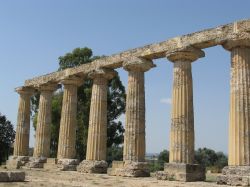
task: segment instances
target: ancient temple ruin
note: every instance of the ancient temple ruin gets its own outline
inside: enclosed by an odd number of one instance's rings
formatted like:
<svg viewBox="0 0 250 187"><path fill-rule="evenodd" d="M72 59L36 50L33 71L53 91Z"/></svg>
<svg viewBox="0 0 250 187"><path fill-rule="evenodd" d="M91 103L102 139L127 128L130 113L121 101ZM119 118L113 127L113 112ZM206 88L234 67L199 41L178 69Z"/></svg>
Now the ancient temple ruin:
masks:
<svg viewBox="0 0 250 187"><path fill-rule="evenodd" d="M24 85L15 90L20 95L14 154L8 162L9 167L17 167L27 162L32 167L49 167L53 165L64 170L77 170L81 172L100 173L106 173L108 167L106 159L107 123L107 82L117 74L115 68L123 67L128 73L128 84L126 102L126 113L123 161L113 161L112 168L108 168L108 174L113 175L137 177L150 176L145 159L145 103L144 74L156 65L152 61L161 58L166 58L173 63L173 83L172 108L170 140L170 162L165 164L165 170L157 173L157 179L171 179L185 181L205 180L205 169L199 165L194 164L194 139L195 135L194 124L192 75L192 62L205 56L203 49L219 45L231 53L230 111L229 121L229 157L228 166L223 169L223 173L218 179L218 183L239 184L243 185L250 181L250 57L250 20L244 20L229 24L174 38L161 42L137 48L99 59L90 63L26 80ZM76 121L77 99L77 88L83 83L85 78L92 78L93 82L86 159L80 163L75 158ZM64 89L57 158L49 158L51 111L52 94L57 88L57 84L62 84ZM40 92L39 108L34 153L32 158L28 157L30 122L30 98L36 90Z"/></svg>

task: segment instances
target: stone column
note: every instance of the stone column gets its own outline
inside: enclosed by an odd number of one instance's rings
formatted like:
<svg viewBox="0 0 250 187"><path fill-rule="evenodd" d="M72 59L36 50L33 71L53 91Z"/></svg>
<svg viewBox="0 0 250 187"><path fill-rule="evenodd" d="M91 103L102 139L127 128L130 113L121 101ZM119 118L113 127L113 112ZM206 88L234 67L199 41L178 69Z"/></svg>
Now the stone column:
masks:
<svg viewBox="0 0 250 187"><path fill-rule="evenodd" d="M172 100L171 130L170 135L170 148L169 163L165 164L165 168L164 172L175 176L175 180L186 181L190 181L205 180L205 173L203 168L198 165L194 165L194 121L193 98L193 93L192 76L191 63L195 61L199 58L204 57L204 53L202 50L191 47L178 51L171 52L166 54L168 60L174 63L173 83ZM183 173L183 175L179 175L178 173Z"/></svg>
<svg viewBox="0 0 250 187"><path fill-rule="evenodd" d="M40 94L39 107L37 121L36 136L36 140L34 150L33 157L44 157L46 158L50 156L50 147L51 127L51 111L52 107L51 105L53 92L56 88L57 84L48 84L50 85L45 85L40 87Z"/></svg>
<svg viewBox="0 0 250 187"><path fill-rule="evenodd" d="M149 176L149 171L147 167L147 163L145 161L145 106L145 102L144 73L150 69L155 66L151 60L134 57L123 63L124 70L128 71L128 84L126 100L126 109L125 130L124 141L123 158L123 162L114 161L112 165L113 167L112 171L109 172L110 175L116 175L125 176L140 177Z"/></svg>
<svg viewBox="0 0 250 187"><path fill-rule="evenodd" d="M218 183L228 184L233 185L249 185L250 177L249 179L250 173L250 38L245 40L234 40L228 41L222 46L231 52L231 69L230 92L230 103L229 126L229 140L228 163L229 166L224 168L222 172L222 176L218 177Z"/></svg>
<svg viewBox="0 0 250 187"><path fill-rule="evenodd" d="M21 87L16 89L16 90L20 95L19 104L17 121L17 125L15 138L14 149L14 156L28 156L29 150L29 145L30 125L30 99L34 91L34 89L25 87Z"/></svg>
<svg viewBox="0 0 250 187"><path fill-rule="evenodd" d="M63 166L62 170L76 170L76 166L78 163L77 159L73 159L75 158L75 143L76 139L77 111L77 88L83 83L83 79L79 77L73 77L65 79L61 82L64 86L64 89L63 100L61 116L60 127L59 135L58 150L57 156L58 160L58 164Z"/></svg>
<svg viewBox="0 0 250 187"><path fill-rule="evenodd" d="M88 135L87 146L86 160L85 160L79 165L77 169L79 172L94 173L106 173L108 166L106 161L107 147L107 98L108 80L112 79L117 73L113 70L107 69L97 69L89 74L89 78L93 79L92 93L90 110Z"/></svg>
<svg viewBox="0 0 250 187"><path fill-rule="evenodd" d="M17 122L16 133L15 137L14 150L13 156L12 156L8 159L6 164L9 170L10 169L18 169L29 161L29 145L30 125L30 99L32 95L35 90L29 87L20 87L16 89L16 92L18 92L20 96L19 101L18 113Z"/></svg>

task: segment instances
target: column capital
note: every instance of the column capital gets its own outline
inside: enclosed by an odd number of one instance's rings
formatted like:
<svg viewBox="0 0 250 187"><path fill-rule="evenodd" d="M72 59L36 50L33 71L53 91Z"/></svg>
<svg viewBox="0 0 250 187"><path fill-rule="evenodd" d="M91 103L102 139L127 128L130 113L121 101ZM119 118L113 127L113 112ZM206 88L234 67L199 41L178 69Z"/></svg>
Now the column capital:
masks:
<svg viewBox="0 0 250 187"><path fill-rule="evenodd" d="M169 61L174 62L181 62L179 61L186 62L193 62L200 58L204 57L205 55L204 51L200 50L202 49L195 48L191 46L183 49L180 49L166 53L166 56Z"/></svg>
<svg viewBox="0 0 250 187"><path fill-rule="evenodd" d="M103 78L107 80L109 80L116 76L117 74L117 72L115 70L106 68L100 68L96 69L90 72L88 75L91 79L99 78Z"/></svg>
<svg viewBox="0 0 250 187"><path fill-rule="evenodd" d="M15 91L20 94L32 95L35 91L35 88L22 86L23 87L19 87L15 88Z"/></svg>
<svg viewBox="0 0 250 187"><path fill-rule="evenodd" d="M223 48L229 51L230 51L234 48L238 47L243 48L250 48L250 38L246 38L248 39L234 39L226 41L223 45L222 43Z"/></svg>
<svg viewBox="0 0 250 187"><path fill-rule="evenodd" d="M123 68L127 71L134 71L145 72L154 67L156 67L156 66L151 59L147 59L138 57L133 57L135 56L128 58L127 60L123 62Z"/></svg>
<svg viewBox="0 0 250 187"><path fill-rule="evenodd" d="M84 78L79 76L73 76L65 78L59 82L64 85L73 85L78 86L78 87L82 85L84 81Z"/></svg>
<svg viewBox="0 0 250 187"><path fill-rule="evenodd" d="M49 91L53 92L54 91L58 88L58 84L56 83L46 83L48 84L40 85L38 88L38 90L42 92L43 91Z"/></svg>

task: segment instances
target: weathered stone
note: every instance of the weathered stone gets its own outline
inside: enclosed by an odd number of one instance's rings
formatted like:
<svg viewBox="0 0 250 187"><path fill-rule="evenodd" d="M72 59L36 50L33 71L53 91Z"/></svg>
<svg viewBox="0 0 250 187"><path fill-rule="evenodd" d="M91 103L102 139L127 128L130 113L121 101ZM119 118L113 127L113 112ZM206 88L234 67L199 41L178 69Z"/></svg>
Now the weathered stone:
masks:
<svg viewBox="0 0 250 187"><path fill-rule="evenodd" d="M57 166L58 170L63 171L76 171L76 168L79 163L79 160L77 159L58 159L57 162Z"/></svg>
<svg viewBox="0 0 250 187"><path fill-rule="evenodd" d="M165 163L164 167L164 171L157 171L155 175L157 179L162 180L172 180L188 182L197 181L204 181L206 177L205 174L205 168L200 165L194 164L176 163Z"/></svg>
<svg viewBox="0 0 250 187"><path fill-rule="evenodd" d="M29 144L30 124L30 98L32 94L34 91L34 89L27 87L20 87L16 89L16 92L18 92L20 96L19 101L18 115L17 119L17 123L15 139L14 147L14 151L13 155L16 156L28 156Z"/></svg>
<svg viewBox="0 0 250 187"><path fill-rule="evenodd" d="M29 157L27 156L10 156L6 163L7 168L10 169L19 169L23 166L29 161Z"/></svg>
<svg viewBox="0 0 250 187"><path fill-rule="evenodd" d="M186 48L188 49L179 50L166 54L167 58L174 63L173 83L172 100L172 111L171 120L170 147L170 155L169 162L183 163L187 163L192 164L194 159L194 123L193 100L193 93L192 74L191 63L201 57L206 56L202 50L192 47Z"/></svg>
<svg viewBox="0 0 250 187"><path fill-rule="evenodd" d="M30 157L29 160L29 162L25 164L25 167L30 168L43 168L44 163L48 162L47 161L47 158L45 157Z"/></svg>
<svg viewBox="0 0 250 187"><path fill-rule="evenodd" d="M25 86L38 86L53 81L57 82L63 79L73 75L80 74L87 74L97 68L118 68L122 66L122 63L133 56L141 58L152 59L156 59L165 57L165 54L173 51L180 50L184 49L190 46L202 49L222 44L226 41L236 39L241 37L241 38L245 39L249 38L250 24L250 20L242 20L230 24L224 25L214 28L205 30L174 38L161 42L129 50L116 54L106 57L98 59L88 64L84 64L75 68L69 68L63 71L55 72L42 76L31 79L25 81Z"/></svg>
<svg viewBox="0 0 250 187"><path fill-rule="evenodd" d="M230 92L230 107L229 130L229 144L228 165L233 166L241 166L243 165L250 166L250 125L249 121L250 113L250 107L249 102L250 94L249 90L250 84L250 40L245 40L245 42L239 41L229 41L223 45L227 50L231 50L231 69Z"/></svg>
<svg viewBox="0 0 250 187"><path fill-rule="evenodd" d="M82 161L77 167L77 171L79 172L86 173L99 173L99 174L103 173L107 173L108 164L107 162L103 160L99 161L93 160L94 161L90 160L86 160Z"/></svg>
<svg viewBox="0 0 250 187"><path fill-rule="evenodd" d="M99 69L96 71L94 71L89 74L89 77L93 79L91 102L89 120L88 137L87 141L87 145L86 160L93 161L99 161L106 160L107 138L107 98L108 80L112 79L117 73L116 71L108 69ZM89 166L85 162L82 164L82 168L84 165Z"/></svg>
<svg viewBox="0 0 250 187"><path fill-rule="evenodd" d="M36 157L49 157L50 153L50 137L51 131L50 127L51 123L51 114L52 104L51 106L53 92L56 88L58 84L47 84L49 85L44 85L39 88L40 92L39 108L38 113L37 123L35 144L33 156Z"/></svg>
<svg viewBox="0 0 250 187"><path fill-rule="evenodd" d="M150 175L150 173L148 167L148 163L146 162L142 162L124 161L113 161L112 164L112 168L109 168L108 171L108 175L115 176L133 177L149 177Z"/></svg>
<svg viewBox="0 0 250 187"><path fill-rule="evenodd" d="M25 179L25 172L21 171L0 171L0 182L23 182Z"/></svg>
<svg viewBox="0 0 250 187"><path fill-rule="evenodd" d="M72 77L61 81L64 85L63 101L62 108L60 126L59 138L58 145L58 149L57 158L60 159L73 159L75 156L75 152L76 130L76 125L77 121L76 117L77 113L77 88L83 83L83 79L80 77Z"/></svg>
<svg viewBox="0 0 250 187"><path fill-rule="evenodd" d="M225 184L235 186L250 186L250 166L226 166L228 167L224 167L222 171L222 174L217 177L217 184Z"/></svg>
<svg viewBox="0 0 250 187"><path fill-rule="evenodd" d="M124 143L123 160L125 161L144 162L145 158L145 99L144 76L144 72L155 66L151 60L136 58L131 58L128 62L124 62L123 66L126 71L128 71L128 85L126 101L126 111L125 128Z"/></svg>

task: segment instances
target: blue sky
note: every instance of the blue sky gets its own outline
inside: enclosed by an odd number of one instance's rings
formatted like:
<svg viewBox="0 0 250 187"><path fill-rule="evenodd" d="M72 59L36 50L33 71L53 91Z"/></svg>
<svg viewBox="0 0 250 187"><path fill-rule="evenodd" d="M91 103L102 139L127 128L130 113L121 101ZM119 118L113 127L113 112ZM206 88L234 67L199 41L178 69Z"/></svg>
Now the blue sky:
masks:
<svg viewBox="0 0 250 187"><path fill-rule="evenodd" d="M108 0L104 1L96 0L46 0L40 1L26 0L18 1L10 0L6 1L0 0L0 63L1 67L0 80L0 112L5 115L16 125L18 102L18 94L13 91L15 87L23 85L25 79L55 71L58 67L58 57L77 47L91 47L95 55L110 55L125 50L165 40L177 36L232 22L237 20L250 18L250 1L246 0L237 1L233 0L168 0ZM194 101L195 121L196 147L207 147L222 151L227 152L228 132L230 56L221 46L205 49L206 56L193 64ZM173 65L165 59L154 60L157 67L146 73L146 128L147 152L159 152L164 149L168 149L169 143L169 131L170 127L172 76ZM117 69L125 87L127 84L127 72L121 69ZM34 133L32 129L30 146L34 144Z"/></svg>

